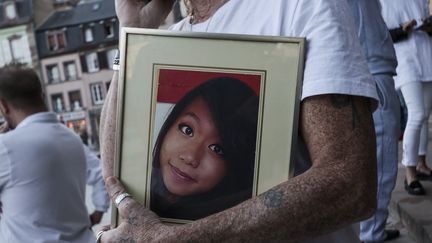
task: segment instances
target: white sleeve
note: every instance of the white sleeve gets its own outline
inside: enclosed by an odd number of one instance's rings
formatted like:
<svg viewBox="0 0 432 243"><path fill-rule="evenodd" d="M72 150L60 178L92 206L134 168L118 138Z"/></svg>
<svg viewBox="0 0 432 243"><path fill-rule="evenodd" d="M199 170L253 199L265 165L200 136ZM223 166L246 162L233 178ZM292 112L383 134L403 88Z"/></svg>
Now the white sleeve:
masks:
<svg viewBox="0 0 432 243"><path fill-rule="evenodd" d="M377 100L377 96L375 83L368 69L367 63L363 55L352 16L347 2L338 0L315 0L312 5L309 1L303 1L299 0L291 24L291 34L295 36L306 37L307 43L307 52L305 66L302 99L312 96L324 94L344 94L368 97Z"/></svg>
<svg viewBox="0 0 432 243"><path fill-rule="evenodd" d="M109 197L106 191L101 169L101 162L99 158L93 153L90 150L87 146L83 145L86 159L87 166L87 170L86 175L87 185L88 185L93 187L92 196L92 201L96 211L106 212L108 210L110 201Z"/></svg>
<svg viewBox="0 0 432 243"><path fill-rule="evenodd" d="M9 157L7 149L0 139L0 204L1 202L1 195L5 187L6 186L7 186L10 181L11 169L11 161ZM0 212L0 221L1 219L2 214ZM2 207L1 203L0 207Z"/></svg>
<svg viewBox="0 0 432 243"><path fill-rule="evenodd" d="M3 142L0 139L0 200L2 192L7 185L10 181L11 169L11 162L8 153L8 151Z"/></svg>

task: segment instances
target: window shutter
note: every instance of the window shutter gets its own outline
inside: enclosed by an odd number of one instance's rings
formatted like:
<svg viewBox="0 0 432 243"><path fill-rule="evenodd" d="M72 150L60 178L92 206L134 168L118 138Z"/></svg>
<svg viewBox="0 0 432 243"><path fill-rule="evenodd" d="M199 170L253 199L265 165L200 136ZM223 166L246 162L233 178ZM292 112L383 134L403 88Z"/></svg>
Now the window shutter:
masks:
<svg viewBox="0 0 432 243"><path fill-rule="evenodd" d="M86 60L85 55L81 55L80 58L80 59L82 70L83 73L87 73L88 71L87 63Z"/></svg>
<svg viewBox="0 0 432 243"><path fill-rule="evenodd" d="M98 57L99 61L100 69L107 69L109 68L108 64L107 55L105 51L100 51L102 52L98 52Z"/></svg>

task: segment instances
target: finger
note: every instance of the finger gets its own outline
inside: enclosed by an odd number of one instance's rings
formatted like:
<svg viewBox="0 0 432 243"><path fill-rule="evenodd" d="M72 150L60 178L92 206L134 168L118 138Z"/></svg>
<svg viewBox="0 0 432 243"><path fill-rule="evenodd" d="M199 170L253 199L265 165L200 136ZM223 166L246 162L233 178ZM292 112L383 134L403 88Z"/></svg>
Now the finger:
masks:
<svg viewBox="0 0 432 243"><path fill-rule="evenodd" d="M117 229L112 229L114 230L110 230L103 232L102 236L100 237L100 241L98 242L103 243L115 242L114 240L115 238Z"/></svg>
<svg viewBox="0 0 432 243"><path fill-rule="evenodd" d="M126 192L126 191L122 183L115 177L109 177L108 179L107 177L106 185L107 191L113 201L121 194ZM131 197L125 197L117 207L119 211L120 216L123 218L127 218L132 210L133 210L137 207L139 207L139 203L138 203Z"/></svg>
<svg viewBox="0 0 432 243"><path fill-rule="evenodd" d="M105 225L101 227L100 230L104 231L108 231L111 230L111 226L109 225Z"/></svg>

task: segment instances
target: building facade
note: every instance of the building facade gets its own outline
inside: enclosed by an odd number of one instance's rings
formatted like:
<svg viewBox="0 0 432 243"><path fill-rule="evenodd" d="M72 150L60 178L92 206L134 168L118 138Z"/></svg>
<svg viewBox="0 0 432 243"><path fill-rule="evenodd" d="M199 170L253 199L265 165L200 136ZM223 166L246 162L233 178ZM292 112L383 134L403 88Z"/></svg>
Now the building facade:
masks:
<svg viewBox="0 0 432 243"><path fill-rule="evenodd" d="M88 1L56 11L47 18L36 31L36 39L38 46L42 75L45 85L45 90L49 109L57 113L63 120L67 126L73 129L82 137L83 141L98 149L99 119L101 110L112 76L112 61L117 51L119 27L115 11L114 0L98 0Z"/></svg>
<svg viewBox="0 0 432 243"><path fill-rule="evenodd" d="M47 15L54 10L53 0L0 0L0 68L11 63L20 63L25 64L29 67L34 69L40 75L40 67L35 38L35 27L43 17ZM5 120L0 116L0 124Z"/></svg>
<svg viewBox="0 0 432 243"><path fill-rule="evenodd" d="M39 71L38 58L36 44L34 34L34 26L35 26L33 13L35 12L33 2L32 0L6 0L4 1L0 1L0 67L1 67L10 63L24 63L28 66L33 68L37 71ZM45 11L45 8L38 11L41 12Z"/></svg>

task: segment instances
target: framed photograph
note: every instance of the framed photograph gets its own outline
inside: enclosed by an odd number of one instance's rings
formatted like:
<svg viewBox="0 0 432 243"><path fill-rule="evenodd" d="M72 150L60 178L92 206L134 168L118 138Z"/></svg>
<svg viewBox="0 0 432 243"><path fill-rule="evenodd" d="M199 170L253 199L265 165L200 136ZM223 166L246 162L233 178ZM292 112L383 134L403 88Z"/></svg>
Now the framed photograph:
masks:
<svg viewBox="0 0 432 243"><path fill-rule="evenodd" d="M288 179L293 175L293 149L296 144L305 47L305 40L300 38L265 37L261 36L176 32L158 30L123 28L121 40L121 65L119 83L116 153L116 173L132 196L153 211L166 223L187 223L227 209L255 196ZM118 220L114 208L113 224L117 226Z"/></svg>

